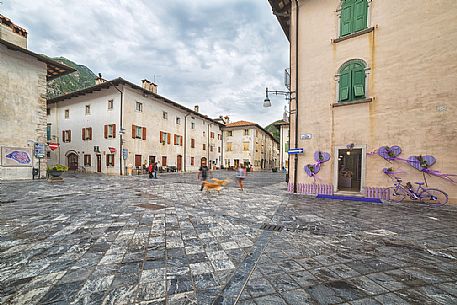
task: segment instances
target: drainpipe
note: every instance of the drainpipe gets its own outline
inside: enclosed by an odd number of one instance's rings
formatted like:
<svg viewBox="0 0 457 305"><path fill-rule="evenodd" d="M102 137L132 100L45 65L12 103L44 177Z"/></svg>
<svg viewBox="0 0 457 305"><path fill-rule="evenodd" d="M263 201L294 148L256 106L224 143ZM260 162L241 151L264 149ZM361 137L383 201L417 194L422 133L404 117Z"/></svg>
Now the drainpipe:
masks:
<svg viewBox="0 0 457 305"><path fill-rule="evenodd" d="M120 94L120 123L119 136L120 140L119 147L120 145L119 155L120 175L121 177L123 174L122 166L123 154L122 152L123 148L123 102L123 90L118 89L111 81L109 81L113 86Z"/></svg>
<svg viewBox="0 0 457 305"><path fill-rule="evenodd" d="M186 161L187 159L186 153L187 149L187 118L190 114L191 113L187 113L185 116L184 133L184 166L184 172L188 171L187 170L186 164L188 163Z"/></svg>
<svg viewBox="0 0 457 305"><path fill-rule="evenodd" d="M210 139L210 123L208 123L208 127L207 140L207 165L209 164L210 158L210 149L209 145Z"/></svg>
<svg viewBox="0 0 457 305"><path fill-rule="evenodd" d="M295 37L295 148L298 148L298 95L299 91L298 84L298 63L299 65L298 56L298 45L299 23L299 5L298 0L295 0L296 6L296 21L295 28L296 32ZM293 188L294 193L297 193L297 184L298 180L297 176L298 172L298 154L295 154L294 157L294 190Z"/></svg>

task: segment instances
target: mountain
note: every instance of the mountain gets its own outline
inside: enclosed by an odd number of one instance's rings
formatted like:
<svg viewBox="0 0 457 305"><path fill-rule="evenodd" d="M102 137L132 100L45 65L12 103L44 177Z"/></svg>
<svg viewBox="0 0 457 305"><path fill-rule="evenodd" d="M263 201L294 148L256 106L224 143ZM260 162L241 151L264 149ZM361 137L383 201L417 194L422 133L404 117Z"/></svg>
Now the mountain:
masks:
<svg viewBox="0 0 457 305"><path fill-rule="evenodd" d="M83 65L79 65L63 57L56 57L52 59L66 65L78 70L70 74L60 77L48 82L48 88L47 97L48 99L52 98L72 92L80 90L95 85L96 76L90 69Z"/></svg>
<svg viewBox="0 0 457 305"><path fill-rule="evenodd" d="M278 127L273 124L283 121L282 120L278 120L266 126L265 129L272 134L275 139L279 142L280 140L280 131Z"/></svg>

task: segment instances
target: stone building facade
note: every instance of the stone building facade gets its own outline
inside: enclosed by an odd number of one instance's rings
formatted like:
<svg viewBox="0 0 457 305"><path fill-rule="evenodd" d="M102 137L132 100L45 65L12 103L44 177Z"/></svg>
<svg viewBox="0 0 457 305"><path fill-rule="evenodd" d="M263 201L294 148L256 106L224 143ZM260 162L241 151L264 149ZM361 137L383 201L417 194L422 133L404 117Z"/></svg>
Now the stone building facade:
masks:
<svg viewBox="0 0 457 305"><path fill-rule="evenodd" d="M279 166L279 143L274 139L272 135L256 123L244 121L236 121L238 122L228 123L223 127L224 149L223 159L225 168L236 168L241 164L249 165L254 170L258 170L275 168Z"/></svg>
<svg viewBox="0 0 457 305"><path fill-rule="evenodd" d="M279 165L281 169L285 169L288 170L289 162L289 157L288 153L289 147L289 122L282 120L280 121L275 123L276 126L279 130L280 139L279 152L279 160L280 164Z"/></svg>
<svg viewBox="0 0 457 305"><path fill-rule="evenodd" d="M27 43L27 34L26 30L12 23L10 19L0 15L0 145L1 149L0 172L0 180L32 179L32 167L39 168L39 175L42 177L46 176L46 158L40 159L35 158L34 151L35 144L45 145L46 141L46 90L47 80L53 79L57 77L75 71L70 68L26 49Z"/></svg>
<svg viewBox="0 0 457 305"><path fill-rule="evenodd" d="M435 1L353 0L269 0L275 14L290 42L291 91L298 100L298 122L291 115L291 147L304 147L305 154L299 156L296 179L294 161L290 165L291 182L297 181L298 191L306 193L315 189L306 186L314 183L331 185L332 192L358 194L370 197L386 198L386 188L392 185L391 175L384 174L384 169L399 176L405 181L427 181L428 186L440 188L448 193L451 202L457 202L457 184L438 176L442 174L457 174L457 102L457 18L457 2L452 0ZM320 165L320 171L313 178L304 169L306 165L315 163L314 156L315 151L329 153L330 160ZM298 135L309 133L313 138L294 141L297 123ZM420 160L426 163L419 170L412 166ZM387 149L391 157L385 159L381 155ZM290 106L292 112L296 110L294 97Z"/></svg>
<svg viewBox="0 0 457 305"><path fill-rule="evenodd" d="M221 124L200 113L197 106L192 110L157 94L157 86L146 80L142 80L142 87L120 78L110 81L99 79L96 86L55 98L48 101L49 141L59 143L59 148L49 154L49 162L67 164L72 170L83 169L88 172L97 172L114 175L125 174L128 167L141 168L145 165L156 162L165 170L190 171L197 171L202 162L206 162L213 168L219 168L221 164L221 153L222 141Z"/></svg>

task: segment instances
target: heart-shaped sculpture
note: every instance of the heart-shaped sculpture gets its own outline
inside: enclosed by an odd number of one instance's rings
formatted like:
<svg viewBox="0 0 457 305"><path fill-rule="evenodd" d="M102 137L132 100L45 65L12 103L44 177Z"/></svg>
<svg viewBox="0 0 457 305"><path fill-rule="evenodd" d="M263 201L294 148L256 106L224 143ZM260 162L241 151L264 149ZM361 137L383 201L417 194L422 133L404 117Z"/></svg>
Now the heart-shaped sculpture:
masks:
<svg viewBox="0 0 457 305"><path fill-rule="evenodd" d="M319 163L323 163L329 161L330 159L330 154L326 152L318 151L317 150L314 154L314 160Z"/></svg>
<svg viewBox="0 0 457 305"><path fill-rule="evenodd" d="M423 171L436 163L436 158L430 155L425 155L427 156L410 156L407 161L410 165L420 171Z"/></svg>
<svg viewBox="0 0 457 305"><path fill-rule="evenodd" d="M308 164L304 166L304 169L308 176L311 177L315 176L320 170L320 165L318 164Z"/></svg>
<svg viewBox="0 0 457 305"><path fill-rule="evenodd" d="M398 146L390 146L392 147L387 146L383 146L378 149L378 155L385 159L386 160L390 161L393 160L400 155L402 151L400 147Z"/></svg>

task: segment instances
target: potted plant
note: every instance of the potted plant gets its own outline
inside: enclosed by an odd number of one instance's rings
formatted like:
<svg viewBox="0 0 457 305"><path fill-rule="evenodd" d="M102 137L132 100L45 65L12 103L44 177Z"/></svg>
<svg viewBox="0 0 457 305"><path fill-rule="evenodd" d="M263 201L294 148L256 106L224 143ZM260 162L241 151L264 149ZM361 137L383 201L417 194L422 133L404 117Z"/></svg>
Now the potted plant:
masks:
<svg viewBox="0 0 457 305"><path fill-rule="evenodd" d="M48 174L52 176L53 177L60 177L64 171L65 172L68 171L68 167L64 165L58 164L57 164L53 166L48 166Z"/></svg>

